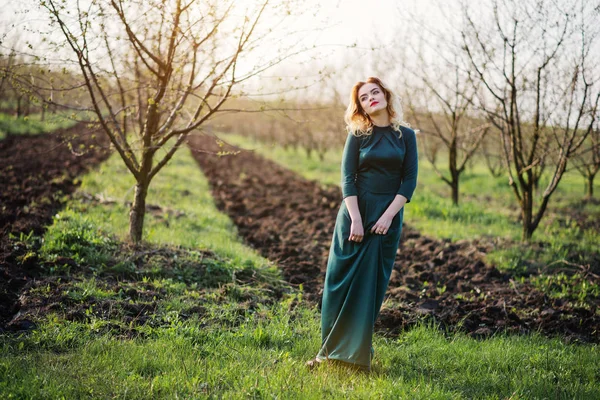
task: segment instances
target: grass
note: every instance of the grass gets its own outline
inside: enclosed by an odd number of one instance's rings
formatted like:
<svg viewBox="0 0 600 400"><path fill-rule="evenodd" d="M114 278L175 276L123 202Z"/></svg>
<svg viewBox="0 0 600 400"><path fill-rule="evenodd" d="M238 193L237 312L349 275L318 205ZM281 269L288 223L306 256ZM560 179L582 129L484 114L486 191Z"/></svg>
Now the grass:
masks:
<svg viewBox="0 0 600 400"><path fill-rule="evenodd" d="M363 375L334 366L323 366L311 373L303 367L304 361L314 356L320 344L319 310L303 301L301 292L282 283L272 265L241 243L231 222L214 207L206 180L185 148L181 150L154 182L147 201L155 211L148 216L145 242L141 249L122 243L127 231L127 209L124 203L132 196L130 188L132 184L116 156L83 177L81 187L42 238L25 234L13 239L13 245L23 249L21 259L25 267L37 259L43 271L23 295L22 316L34 321L36 329L19 334L0 334L0 398L299 398L316 399L327 398L498 399L565 398L592 399L600 397L600 350L597 345L567 344L535 334L528 336L496 336L482 342L460 333L446 336L434 326L424 322L394 338L374 335L375 363L372 375Z"/></svg>
<svg viewBox="0 0 600 400"><path fill-rule="evenodd" d="M302 362L311 356L319 341L317 312L301 306L290 307L290 302L281 302L269 307L260 306L253 312L245 312L236 326L231 327L228 311L235 303L214 305L205 317L183 321L174 314L169 324L154 330L145 339L119 340L109 333L96 333L102 330L99 323L71 323L55 318L30 335L11 342L3 340L2 347L0 392L4 392L4 398L35 397L51 398L108 397L144 398L366 398L462 399L539 398L598 398L600 390L597 384L600 373L597 361L599 355L596 347L568 345L536 336L515 338L501 336L480 342L458 334L449 339L429 326L421 325L394 339L376 337L375 343L378 353L377 369L368 377L337 368L322 368L312 374L301 367Z"/></svg>
<svg viewBox="0 0 600 400"><path fill-rule="evenodd" d="M0 113L0 140L4 139L7 135L34 135L51 132L57 130L70 128L78 122L62 113L53 114L46 112L44 121L41 120L41 113L28 115L30 116L15 118L14 116L3 113Z"/></svg>
<svg viewBox="0 0 600 400"><path fill-rule="evenodd" d="M600 241L600 233L591 229L581 230L570 215L575 211L591 219L600 214L600 203L582 201L584 193L584 179L574 171L564 176L556 192L552 197L544 218L534 235L532 243L520 244L522 229L519 220L520 211L506 177L492 178L483 162L474 161L461 176L460 204L457 208L452 204L449 187L436 174L428 161L422 156L419 163L419 181L414 197L405 210L405 221L426 236L456 240L481 238L493 241L500 238L504 244L488 254L488 261L503 270L516 272L533 271L560 260L583 265L597 263L597 245ZM316 157L308 158L302 150L285 149L273 144L264 144L239 135L223 134L224 141L255 151L289 168L307 178L328 185L340 185L341 148L328 151L322 161ZM444 160L440 158L438 168L444 170ZM541 189L547 182L547 175L540 184Z"/></svg>
<svg viewBox="0 0 600 400"><path fill-rule="evenodd" d="M163 171L156 176L150 186L146 204L150 210L146 214L143 239L150 243L165 245L177 245L189 248L209 248L221 256L263 262L256 252L242 245L238 239L236 227L226 215L219 213L214 204L207 181L192 158L188 148L182 148ZM46 248L54 246L63 246L66 240L63 236L66 232L73 232L73 228L83 226L87 223L93 224L93 228L114 235L122 241L128 237L128 220L129 206L133 198L135 181L116 152L97 170L82 177L80 188L75 196L75 201L69 202L65 209L56 215L54 224L48 229Z"/></svg>

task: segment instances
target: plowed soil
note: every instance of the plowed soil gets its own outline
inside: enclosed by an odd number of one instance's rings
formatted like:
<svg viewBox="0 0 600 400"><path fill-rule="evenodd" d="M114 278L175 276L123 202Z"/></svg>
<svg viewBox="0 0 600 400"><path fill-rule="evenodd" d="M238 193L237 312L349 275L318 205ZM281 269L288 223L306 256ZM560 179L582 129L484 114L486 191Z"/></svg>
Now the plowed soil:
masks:
<svg viewBox="0 0 600 400"><path fill-rule="evenodd" d="M508 275L485 263L483 257L495 244L476 241L451 242L427 238L405 224L389 286L388 294L376 326L378 332L394 335L424 319L437 323L445 331L463 331L475 337L483 338L500 331L525 334L537 331L549 336L559 335L567 341L598 342L600 338L599 298L588 299L588 307L575 307L568 301L549 297L526 282L521 284ZM293 285L302 285L308 301L320 303L328 253L337 212L342 200L339 187L324 187L315 182L304 179L289 170L250 151L246 151L224 143L211 136L193 135L188 143L196 160L209 179L217 206L231 217L245 241L282 268L285 279ZM591 274L585 278L596 285L600 282L596 275Z"/></svg>
<svg viewBox="0 0 600 400"><path fill-rule="evenodd" d="M106 159L109 154L109 141L103 133L95 132L80 125L70 129L50 134L31 136L10 136L0 142L0 234L0 331L6 328L6 324L18 310L19 306L18 298L21 288L38 273L35 258L27 259L24 247L16 245L8 239L10 232L18 236L20 232L26 234L32 231L36 235L42 234L54 215L60 208L65 195L72 193L78 185L76 177Z"/></svg>

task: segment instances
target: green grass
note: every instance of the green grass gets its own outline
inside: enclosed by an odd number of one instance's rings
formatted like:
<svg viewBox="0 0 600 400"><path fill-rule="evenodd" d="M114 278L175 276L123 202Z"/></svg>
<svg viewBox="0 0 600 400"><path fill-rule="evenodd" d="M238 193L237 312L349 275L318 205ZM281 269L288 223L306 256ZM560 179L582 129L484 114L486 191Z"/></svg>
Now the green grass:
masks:
<svg viewBox="0 0 600 400"><path fill-rule="evenodd" d="M184 147L178 151L177 155L151 183L146 204L153 210L146 212L143 240L152 243L166 245L178 245L190 248L209 248L221 256L263 262L256 252L242 245L238 239L236 227L227 216L218 212L212 198L208 182L192 158L188 148ZM91 223L93 227L86 230L99 229L122 240L128 237L128 223L129 205L133 199L135 181L116 152L97 170L82 177L80 188L75 196L76 200L69 203L66 208L55 216L55 221L46 234L46 247L62 246L68 238L64 238L65 232L71 232Z"/></svg>
<svg viewBox="0 0 600 400"><path fill-rule="evenodd" d="M4 139L7 135L34 135L51 132L56 130L69 128L77 124L77 122L63 113L52 114L46 112L44 121L41 120L41 113L29 115L30 116L15 118L14 116L3 113L0 113L0 140Z"/></svg>
<svg viewBox="0 0 600 400"><path fill-rule="evenodd" d="M216 305L207 315L219 314L219 318L207 324L208 317L183 321L173 315L170 324L154 330L145 339L117 340L110 333L98 334L100 325L63 322L59 318L52 320L29 336L16 340L2 342L0 393L6 398L81 398L211 398L396 398L437 399L566 398L591 399L600 397L598 357L598 347L566 345L536 336L513 338L500 336L486 341L477 341L459 334L448 339L430 327L422 325L394 339L375 337L378 361L375 371L368 377L337 368L321 368L311 374L302 367L303 361L311 357L319 342L317 312L301 306L289 309L289 303L282 302L270 307L259 306L254 312L245 312L236 327L230 326L227 310L233 303Z"/></svg>
<svg viewBox="0 0 600 400"><path fill-rule="evenodd" d="M592 218L600 214L600 204L582 201L584 193L584 179L574 171L565 175L551 201L545 216L533 237L533 245L520 243L522 229L519 219L520 211L506 177L493 178L482 161L474 161L461 176L460 189L460 206L452 205L450 189L437 175L428 160L422 155L419 164L419 181L411 203L405 207L405 222L419 230L422 234L436 238L446 238L454 240L481 238L492 240L499 238L513 245L497 248L488 255L488 260L499 268L516 272L531 271L562 259L583 265L594 263L593 255L598 253L597 245L600 241L600 233L592 230L581 230L570 217L574 209ZM341 149L327 151L323 161L316 157L308 158L303 150L286 149L270 143L264 144L239 135L223 134L224 140L247 149L252 149L309 179L328 185L340 185ZM444 159L440 157L438 168L444 170ZM543 189L548 179L547 175L539 185Z"/></svg>
<svg viewBox="0 0 600 400"><path fill-rule="evenodd" d="M21 250L24 267L37 258L42 267L41 275L24 293L23 315L33 320L38 328L23 334L0 334L0 398L297 398L320 399L324 398L499 399L565 398L592 399L600 397L600 350L597 345L567 344L535 334L528 336L498 336L478 341L460 333L446 337L439 329L424 322L395 338L374 335L375 361L373 374L363 375L334 366L322 366L310 373L303 367L304 362L315 355L320 343L319 311L302 300L302 293L282 283L272 265L241 243L231 222L214 207L206 180L186 149L182 149L153 183L148 199L156 211L148 217L145 244L139 249L121 243L127 232L127 208L123 203L132 198L131 180L116 156L82 178L81 188L54 220L43 239L24 234L12 240Z"/></svg>

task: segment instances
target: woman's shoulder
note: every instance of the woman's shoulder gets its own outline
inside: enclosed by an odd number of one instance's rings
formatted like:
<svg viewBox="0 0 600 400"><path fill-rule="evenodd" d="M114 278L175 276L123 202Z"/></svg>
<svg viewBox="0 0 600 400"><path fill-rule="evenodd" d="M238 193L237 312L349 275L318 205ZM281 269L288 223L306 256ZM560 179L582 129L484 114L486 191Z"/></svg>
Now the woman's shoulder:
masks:
<svg viewBox="0 0 600 400"><path fill-rule="evenodd" d="M348 134L348 139L357 141L361 143L365 142L365 141L370 139L373 135L372 133L370 134L364 134L356 132L349 131Z"/></svg>
<svg viewBox="0 0 600 400"><path fill-rule="evenodd" d="M411 128L406 126L400 125L400 127L399 127L403 135L407 135L414 136L416 135L416 131L415 130Z"/></svg>

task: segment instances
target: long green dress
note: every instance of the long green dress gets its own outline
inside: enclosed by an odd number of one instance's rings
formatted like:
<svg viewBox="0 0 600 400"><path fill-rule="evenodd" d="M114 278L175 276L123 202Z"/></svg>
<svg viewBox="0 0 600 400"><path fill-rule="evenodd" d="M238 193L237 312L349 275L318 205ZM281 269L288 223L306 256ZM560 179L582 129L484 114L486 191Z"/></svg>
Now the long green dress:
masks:
<svg viewBox="0 0 600 400"><path fill-rule="evenodd" d="M403 207L394 218L386 235L370 233L372 227L386 210L398 193L410 200L417 184L418 160L415 132L411 128L401 127L402 136L390 126L384 127L374 126L372 135L357 137L350 133L346 140L342 158L342 189L343 199L356 194L364 230L363 242L349 241L351 221L344 199L338 212L328 259L321 311L322 346L317 356L319 360L332 359L350 363L369 370L373 353L372 342L374 324L379 313L388 285L400 239L403 219Z"/></svg>

